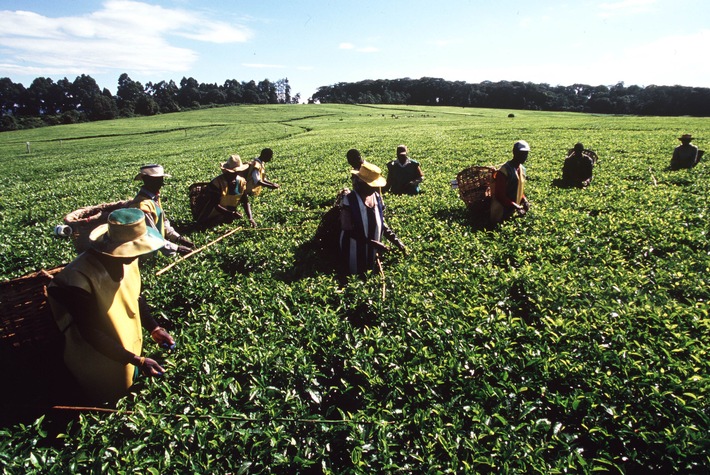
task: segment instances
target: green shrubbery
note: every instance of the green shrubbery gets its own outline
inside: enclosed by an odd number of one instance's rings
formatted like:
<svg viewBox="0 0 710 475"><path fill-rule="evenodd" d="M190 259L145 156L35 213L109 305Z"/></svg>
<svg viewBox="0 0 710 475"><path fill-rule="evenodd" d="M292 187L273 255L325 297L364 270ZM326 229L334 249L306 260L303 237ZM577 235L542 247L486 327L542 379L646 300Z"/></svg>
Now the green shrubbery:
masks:
<svg viewBox="0 0 710 475"><path fill-rule="evenodd" d="M708 467L708 276L710 269L707 196L710 179L704 162L693 170L667 171L671 153L681 132L710 138L708 121L689 118L644 118L516 111L512 120L504 110L306 105L237 107L0 134L3 194L0 200L0 275L7 279L72 260L71 243L52 237L52 227L75 208L132 197L138 186L131 180L140 165L158 161L171 175L163 199L174 225L189 225L187 186L214 177L230 152L249 160L267 145L276 151L267 173L282 189L263 192L252 204L260 229L240 231L157 277L154 273L172 261L160 256L143 266L145 292L161 321L178 340L178 348L169 354L146 348L167 365L166 378L141 381L113 414L86 412L67 423L58 411L0 429L0 459L6 473L564 473L704 473ZM380 167L392 159L397 144L405 142L426 173L421 196L385 196L387 220L411 251L408 258L396 253L383 257L384 279L376 273L340 288L307 244L339 189L350 184L345 152L354 146ZM502 164L516 139L526 139L533 147L528 162L530 214L492 231L476 231L449 181L465 166ZM555 189L566 150L579 140L601 157L590 189ZM189 236L199 245L206 244L231 228L223 227Z"/></svg>

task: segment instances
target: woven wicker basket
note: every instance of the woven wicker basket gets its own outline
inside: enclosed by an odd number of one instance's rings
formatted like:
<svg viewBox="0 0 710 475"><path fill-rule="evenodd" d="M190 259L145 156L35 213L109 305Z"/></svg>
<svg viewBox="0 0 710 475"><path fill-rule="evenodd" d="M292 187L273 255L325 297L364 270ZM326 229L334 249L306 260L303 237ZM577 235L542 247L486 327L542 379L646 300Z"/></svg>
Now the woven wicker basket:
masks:
<svg viewBox="0 0 710 475"><path fill-rule="evenodd" d="M491 196L491 183L496 169L491 166L471 166L458 173L457 179L459 195L471 211L483 213L490 209Z"/></svg>
<svg viewBox="0 0 710 475"><path fill-rule="evenodd" d="M200 182L198 183L193 183L189 188L189 200L191 213L194 220L197 221L199 218L202 211L204 198L204 191L209 183L207 182Z"/></svg>
<svg viewBox="0 0 710 475"><path fill-rule="evenodd" d="M31 274L0 283L0 345L4 348L25 348L44 344L59 337L60 333L52 314L47 298L47 287L55 274L64 268L58 267L48 270L41 270Z"/></svg>
<svg viewBox="0 0 710 475"><path fill-rule="evenodd" d="M64 221L72 230L71 237L77 253L85 252L90 246L89 236L92 230L98 226L107 222L108 215L113 211L130 206L131 200L125 200L111 203L107 203L81 208L65 216Z"/></svg>

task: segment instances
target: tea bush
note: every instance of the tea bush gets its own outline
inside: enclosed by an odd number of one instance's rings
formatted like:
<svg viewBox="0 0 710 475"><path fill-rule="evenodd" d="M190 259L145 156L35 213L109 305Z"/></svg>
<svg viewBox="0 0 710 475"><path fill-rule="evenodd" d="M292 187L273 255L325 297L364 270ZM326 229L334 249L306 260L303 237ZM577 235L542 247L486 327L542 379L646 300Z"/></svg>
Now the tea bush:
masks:
<svg viewBox="0 0 710 475"><path fill-rule="evenodd" d="M112 413L91 411L69 416L56 410L0 428L0 457L4 473L592 473L705 473L709 467L708 358L710 248L707 233L709 173L706 162L691 170L668 171L669 158L681 132L710 138L710 126L705 119L604 116L516 111L514 119L501 110L389 106L294 105L233 107L0 134L3 194L0 198L0 275L6 279L69 262L75 256L70 242L53 237L51 228L75 208L133 197L138 187L132 179L140 165L158 161L172 175L162 193L168 215L178 227L190 225L187 186L211 179L231 152L250 160L268 145L276 152L267 174L283 188L264 191L252 204L259 229L243 229L158 276L154 275L173 261L160 255L142 266L145 293L160 320L178 340L178 348L167 353L145 348L168 367L164 379L141 380ZM386 219L411 251L408 258L394 252L383 257L383 276L374 271L366 280L350 279L342 290L308 243L335 196L350 180L344 152L355 147L382 169L402 142L426 173L420 197L385 195ZM527 191L532 212L493 231L476 230L449 181L465 166L500 164L510 158L514 140L530 142ZM601 157L588 190L554 188L566 151L579 140ZM189 235L199 246L208 243L232 228L225 226Z"/></svg>

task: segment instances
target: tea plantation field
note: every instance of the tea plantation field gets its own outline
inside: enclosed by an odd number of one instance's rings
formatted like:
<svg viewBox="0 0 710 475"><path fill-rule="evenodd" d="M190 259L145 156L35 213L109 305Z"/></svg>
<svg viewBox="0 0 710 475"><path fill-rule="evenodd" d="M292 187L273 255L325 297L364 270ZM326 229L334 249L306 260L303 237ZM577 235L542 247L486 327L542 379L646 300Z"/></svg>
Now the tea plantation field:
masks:
<svg viewBox="0 0 710 475"><path fill-rule="evenodd" d="M0 134L0 279L9 279L69 262L75 256L71 241L53 237L52 230L70 210L133 197L139 186L132 179L141 164L161 163L172 176L162 193L168 216L178 228L190 225L187 186L212 179L231 152L250 160L265 146L276 152L266 172L282 189L265 191L251 203L259 228L241 230L157 276L174 258L159 256L142 265L145 293L162 325L176 337L178 348L164 353L150 345L145 350L169 370L162 379L142 380L113 412L49 410L0 426L1 473L211 473L220 474L303 473L707 473L710 468L710 316L710 241L708 237L710 166L704 161L692 170L668 171L670 156L681 133L693 133L700 148L710 149L710 123L707 119L634 117L453 108L294 105L233 107ZM383 273L350 280L342 290L309 244L323 214L350 179L344 152L357 147L366 159L384 168L402 142L426 173L420 197L385 196L387 221L410 250L408 258L395 251L383 257ZM533 205L529 214L491 231L476 230L450 181L465 166L500 164L510 158L512 145L519 138L530 142L527 195ZM556 188L564 155L579 140L599 154L592 186L585 190ZM35 387L4 383L2 392L26 394L4 414L21 414L47 400L39 369ZM233 228L225 226L188 235L199 247Z"/></svg>

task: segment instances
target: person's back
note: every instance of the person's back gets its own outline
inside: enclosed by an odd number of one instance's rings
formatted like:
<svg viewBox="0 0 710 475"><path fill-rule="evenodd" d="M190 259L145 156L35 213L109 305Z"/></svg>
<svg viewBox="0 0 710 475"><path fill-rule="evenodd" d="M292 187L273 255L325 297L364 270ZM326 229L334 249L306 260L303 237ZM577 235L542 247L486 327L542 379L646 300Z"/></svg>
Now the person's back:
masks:
<svg viewBox="0 0 710 475"><path fill-rule="evenodd" d="M577 143L574 148L573 152L565 158L562 173L562 179L565 185L569 186L584 187L591 183L594 164L593 160L586 151L581 143Z"/></svg>
<svg viewBox="0 0 710 475"><path fill-rule="evenodd" d="M670 167L673 169L692 168L697 164L699 157L698 158L699 152L698 147L691 143L692 137L690 134L684 134L677 140L681 140L681 144L675 148L672 157Z"/></svg>

